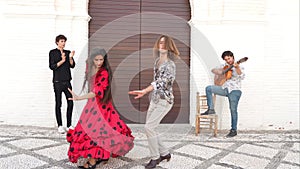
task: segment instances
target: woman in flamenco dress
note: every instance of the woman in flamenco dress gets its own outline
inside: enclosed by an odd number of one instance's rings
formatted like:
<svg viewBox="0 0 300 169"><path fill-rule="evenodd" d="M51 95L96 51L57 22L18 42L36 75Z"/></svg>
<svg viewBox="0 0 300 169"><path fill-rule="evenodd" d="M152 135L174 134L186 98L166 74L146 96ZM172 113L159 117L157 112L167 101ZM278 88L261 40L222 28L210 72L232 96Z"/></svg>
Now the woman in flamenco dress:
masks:
<svg viewBox="0 0 300 169"><path fill-rule="evenodd" d="M89 160L82 166L77 166L80 168L95 169L97 164L106 163L110 157L124 156L127 153L134 147L134 138L131 133L131 129L121 120L119 114L112 104L111 85L112 75L108 60L106 51L103 49L94 48L87 60L87 69L85 75L85 80L83 86L83 90L88 82L88 93L84 95L79 96L69 89L73 97L69 99L74 101L88 99L87 103L84 108L75 129L69 129L67 136L67 140L70 144L68 152L69 161L75 164L80 156Z"/></svg>

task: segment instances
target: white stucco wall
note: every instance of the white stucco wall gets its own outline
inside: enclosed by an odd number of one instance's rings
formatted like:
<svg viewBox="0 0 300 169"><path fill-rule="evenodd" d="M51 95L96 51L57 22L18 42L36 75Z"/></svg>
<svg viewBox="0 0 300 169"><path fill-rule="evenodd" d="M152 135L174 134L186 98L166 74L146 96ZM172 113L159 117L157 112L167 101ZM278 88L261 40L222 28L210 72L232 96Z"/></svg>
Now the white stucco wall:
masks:
<svg viewBox="0 0 300 169"><path fill-rule="evenodd" d="M83 46L87 43L89 17L87 13L87 0L66 0L62 1L48 0L36 1L38 0L13 0L1 0L1 13L0 17L1 27L1 40L0 44L1 48L0 63L1 82L0 87L0 124L32 125L37 126L55 126L56 124L54 113L54 94L52 84L52 71L48 68L49 60L49 50L56 48L55 37L59 34L63 34L68 38L66 48L70 50L76 50L75 61ZM63 102L63 109L65 109L65 102ZM63 115L65 121L65 113Z"/></svg>
<svg viewBox="0 0 300 169"><path fill-rule="evenodd" d="M249 59L244 65L246 73L246 77L242 84L243 93L239 105L239 116L238 129L299 129L299 19L299 0L280 1L262 0L256 0L240 1L236 0L198 1L191 1L192 7L192 18L190 23L192 31L191 38L191 61L192 76L191 81L191 114L190 118L191 124L194 124L196 107L195 102L196 93L198 90L201 94L205 94L205 86L213 83L211 69L219 64L212 65L213 61L217 61L216 58L223 62L220 57L223 51L227 50L231 50L237 59L244 57L249 57ZM227 101L228 100L220 97L216 102L223 105L222 110L220 105L217 106L218 113L220 118L220 128L225 129L230 129L230 114ZM205 47L198 42L209 42L213 49ZM202 35L206 37L207 41L203 40Z"/></svg>
<svg viewBox="0 0 300 169"><path fill-rule="evenodd" d="M237 59L246 56L250 59L242 65L246 68L246 78L243 82L243 93L239 106L239 129L299 129L299 0L293 0L213 0L190 0L192 9L191 30L191 60L190 123L194 126L195 108L195 96L197 91L204 95L205 86L212 83L210 68L222 62L220 55L225 50L232 50ZM1 77L0 90L0 124L10 124L54 127L56 124L54 114L54 96L51 79L52 73L48 66L48 53L50 49L55 48L54 38L59 34L65 34L68 39L66 49L76 50L75 61L81 56L88 39L88 22L90 18L87 10L88 0L0 0L0 12L1 36L0 73ZM217 103L218 112L220 116L220 129L230 129L230 118L227 99L218 98ZM79 114L74 113L74 122ZM65 109L65 101L62 108Z"/></svg>

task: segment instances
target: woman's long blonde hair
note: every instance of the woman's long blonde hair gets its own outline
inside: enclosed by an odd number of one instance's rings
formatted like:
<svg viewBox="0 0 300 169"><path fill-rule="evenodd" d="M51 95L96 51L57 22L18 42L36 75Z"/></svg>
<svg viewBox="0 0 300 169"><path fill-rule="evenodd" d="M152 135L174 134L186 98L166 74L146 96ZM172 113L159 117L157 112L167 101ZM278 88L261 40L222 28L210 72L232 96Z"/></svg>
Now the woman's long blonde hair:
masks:
<svg viewBox="0 0 300 169"><path fill-rule="evenodd" d="M171 60L178 59L180 54L179 50L178 50L174 41L172 38L166 35L161 35L156 41L153 48L154 51L153 52L155 58L159 56L159 44L161 39L164 38L165 38L165 45L167 51L168 49L168 56Z"/></svg>

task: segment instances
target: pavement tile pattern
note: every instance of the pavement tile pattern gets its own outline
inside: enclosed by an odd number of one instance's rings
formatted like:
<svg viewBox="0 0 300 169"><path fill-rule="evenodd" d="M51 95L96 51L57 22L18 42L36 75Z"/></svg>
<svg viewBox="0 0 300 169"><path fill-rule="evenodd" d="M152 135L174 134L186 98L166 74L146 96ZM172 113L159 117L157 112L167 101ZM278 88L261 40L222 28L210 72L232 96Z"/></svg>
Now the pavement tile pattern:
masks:
<svg viewBox="0 0 300 169"><path fill-rule="evenodd" d="M163 161L155 168L162 169L261 169L300 169L300 130L286 131L240 131L236 137L228 138L224 137L228 131L219 131L218 137L213 137L212 131L206 130L202 131L197 137L194 133L194 128L187 124L164 124L158 129L162 136L163 141L170 149L172 153L172 157L169 162ZM77 168L77 164L70 163L67 156L68 144L65 138L65 134L58 134L56 128L50 128L27 126L22 126L0 125L0 169L68 169ZM101 164L97 166L97 169L144 169L144 165L149 161L149 154L148 145L142 124L129 124L135 138L135 146L125 157L111 158L106 165ZM85 161L82 158L78 163L82 165Z"/></svg>

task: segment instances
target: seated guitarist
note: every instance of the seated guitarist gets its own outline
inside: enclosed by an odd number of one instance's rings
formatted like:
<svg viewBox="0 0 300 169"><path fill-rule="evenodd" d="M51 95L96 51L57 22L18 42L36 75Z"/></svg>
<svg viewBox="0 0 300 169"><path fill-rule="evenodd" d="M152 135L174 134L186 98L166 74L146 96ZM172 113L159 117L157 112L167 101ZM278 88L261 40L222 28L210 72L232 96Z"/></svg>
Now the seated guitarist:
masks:
<svg viewBox="0 0 300 169"><path fill-rule="evenodd" d="M213 100L213 94L228 97L231 115L231 129L229 133L226 137L233 137L237 135L237 124L238 116L237 109L239 100L241 96L241 80L243 80L245 75L244 72L244 68L242 67L237 63L235 63L234 56L232 52L230 51L225 51L222 55L222 59L226 62L223 66L222 64L221 67L212 69L212 71L216 76L220 76L225 78L226 74L224 71L224 67L232 66L231 70L230 71L231 77L227 77L228 78L224 80L223 84L217 83L215 80L215 85L210 85L206 87L206 94L207 98L208 110L200 115L216 114L214 113L216 113L214 109Z"/></svg>

